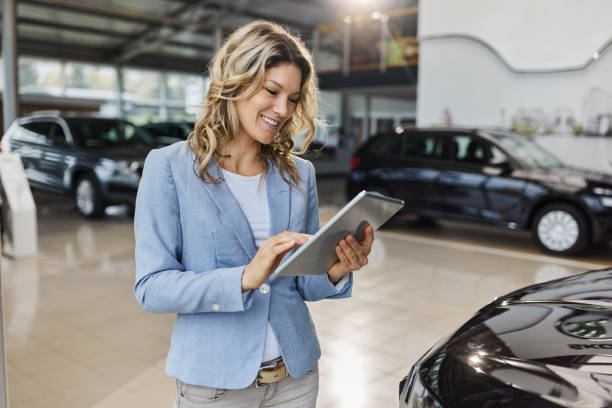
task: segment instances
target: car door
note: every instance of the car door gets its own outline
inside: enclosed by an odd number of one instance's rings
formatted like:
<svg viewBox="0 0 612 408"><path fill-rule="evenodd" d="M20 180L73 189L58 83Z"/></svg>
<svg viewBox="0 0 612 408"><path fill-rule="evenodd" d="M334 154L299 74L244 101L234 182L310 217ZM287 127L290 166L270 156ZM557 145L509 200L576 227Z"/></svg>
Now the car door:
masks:
<svg viewBox="0 0 612 408"><path fill-rule="evenodd" d="M443 141L443 135L432 132L408 132L403 135L401 154L398 160L398 169L395 175L401 197L405 202L406 210L422 214L432 214L439 211L440 198L437 183L440 173L445 167Z"/></svg>
<svg viewBox="0 0 612 408"><path fill-rule="evenodd" d="M487 198L485 194L485 188L488 177L482 169L488 162L485 143L478 135L460 134L448 134L451 156L448 168L443 171L438 180L444 212L451 216L456 218L482 221L488 217L487 211Z"/></svg>
<svg viewBox="0 0 612 408"><path fill-rule="evenodd" d="M48 182L52 188L59 189L65 189L67 184L63 182L70 160L71 146L68 142L63 128L59 123L51 122L48 129L47 143L45 147L41 165L48 177Z"/></svg>
<svg viewBox="0 0 612 408"><path fill-rule="evenodd" d="M13 151L20 155L27 176L30 182L36 185L43 186L49 186L49 180L43 162L45 147L48 142L47 137L49 126L49 121L35 121L21 122L19 131L15 134Z"/></svg>
<svg viewBox="0 0 612 408"><path fill-rule="evenodd" d="M513 177L512 166L510 160L506 154L491 142L477 135L466 135L459 134L448 136L453 158L451 167L440 178L439 182L445 208L448 214L460 218L514 227L518 222L524 202L525 181Z"/></svg>

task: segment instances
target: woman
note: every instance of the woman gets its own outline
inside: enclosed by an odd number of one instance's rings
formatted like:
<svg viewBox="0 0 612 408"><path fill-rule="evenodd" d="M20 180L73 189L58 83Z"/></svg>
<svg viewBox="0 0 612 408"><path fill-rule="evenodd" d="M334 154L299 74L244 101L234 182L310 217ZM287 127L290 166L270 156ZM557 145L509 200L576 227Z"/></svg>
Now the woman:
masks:
<svg viewBox="0 0 612 408"><path fill-rule="evenodd" d="M294 134L309 130L308 143L314 137L317 87L310 55L301 42L276 24L258 21L241 28L231 35L215 57L210 70L211 82L205 105L188 140L151 152L147 159L138 192L135 217L136 267L135 295L144 309L154 313L176 313L177 317L166 365L167 374L177 379L176 408L213 402L219 406L244 407L315 407L318 388L317 362L321 354L313 324L304 301L349 297L352 289L352 272L366 264L373 239L372 229L367 227L365 240L359 244L351 235L342 240L336 248L339 261L319 276L281 277L270 275L288 252L302 244L319 228L318 209L314 169L311 163L291 155Z"/></svg>

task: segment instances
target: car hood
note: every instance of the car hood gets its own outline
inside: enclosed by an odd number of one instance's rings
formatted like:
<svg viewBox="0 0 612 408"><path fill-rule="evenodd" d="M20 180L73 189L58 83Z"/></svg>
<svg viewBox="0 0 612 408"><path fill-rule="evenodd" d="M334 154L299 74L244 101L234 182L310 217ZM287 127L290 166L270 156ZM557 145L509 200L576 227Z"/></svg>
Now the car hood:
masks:
<svg viewBox="0 0 612 408"><path fill-rule="evenodd" d="M497 299L480 311L436 350L428 355L421 365L420 374L444 403L448 406L473 406L485 393L488 400L513 398L516 406L524 406L516 401L524 401L526 406L537 402L549 406L607 407L612 403L612 268L574 276L526 288Z"/></svg>
<svg viewBox="0 0 612 408"><path fill-rule="evenodd" d="M555 190L564 191L574 193L589 187L594 186L612 188L612 174L603 173L591 170L572 167L563 167L561 168L536 168L516 170L513 176L534 181L538 181L546 185Z"/></svg>

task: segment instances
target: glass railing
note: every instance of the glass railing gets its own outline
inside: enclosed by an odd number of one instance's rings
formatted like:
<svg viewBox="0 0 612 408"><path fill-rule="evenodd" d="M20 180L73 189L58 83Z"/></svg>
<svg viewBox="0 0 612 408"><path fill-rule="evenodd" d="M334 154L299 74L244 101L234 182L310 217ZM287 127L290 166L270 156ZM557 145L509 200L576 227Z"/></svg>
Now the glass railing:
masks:
<svg viewBox="0 0 612 408"><path fill-rule="evenodd" d="M389 67L418 65L419 45L416 34L418 7L404 9L382 12L374 12L364 15L346 16L343 20L323 25L317 26L314 32L313 44L316 66L319 73L334 72L342 72L348 75L351 71L364 70L379 70L383 72Z"/></svg>

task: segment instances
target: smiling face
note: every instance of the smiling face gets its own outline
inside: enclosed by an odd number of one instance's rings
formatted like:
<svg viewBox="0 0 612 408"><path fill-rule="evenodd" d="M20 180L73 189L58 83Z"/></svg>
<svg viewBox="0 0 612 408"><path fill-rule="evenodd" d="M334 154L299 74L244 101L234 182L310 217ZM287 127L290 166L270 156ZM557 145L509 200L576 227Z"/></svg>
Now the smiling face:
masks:
<svg viewBox="0 0 612 408"><path fill-rule="evenodd" d="M266 145L272 143L275 136L285 123L294 113L300 96L301 72L298 67L290 63L283 63L266 70L262 88L247 99L241 100L236 103L236 108L240 125L240 132L239 139L247 138Z"/></svg>

